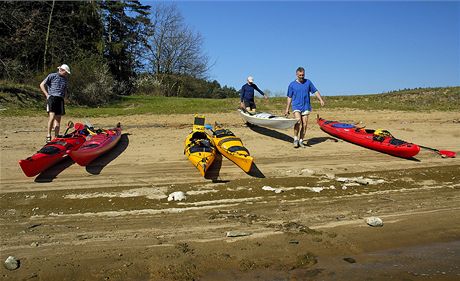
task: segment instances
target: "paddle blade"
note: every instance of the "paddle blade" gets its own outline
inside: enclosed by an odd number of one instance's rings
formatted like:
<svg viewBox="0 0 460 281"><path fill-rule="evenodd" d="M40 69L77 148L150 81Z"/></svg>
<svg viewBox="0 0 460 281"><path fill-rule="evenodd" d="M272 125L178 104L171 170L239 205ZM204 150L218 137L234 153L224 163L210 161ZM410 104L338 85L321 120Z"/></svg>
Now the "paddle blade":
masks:
<svg viewBox="0 0 460 281"><path fill-rule="evenodd" d="M85 129L85 125L81 123L75 123L74 127L75 129L75 130L79 131Z"/></svg>
<svg viewBox="0 0 460 281"><path fill-rule="evenodd" d="M455 158L456 156L456 152L444 150L439 150L439 154L444 158Z"/></svg>

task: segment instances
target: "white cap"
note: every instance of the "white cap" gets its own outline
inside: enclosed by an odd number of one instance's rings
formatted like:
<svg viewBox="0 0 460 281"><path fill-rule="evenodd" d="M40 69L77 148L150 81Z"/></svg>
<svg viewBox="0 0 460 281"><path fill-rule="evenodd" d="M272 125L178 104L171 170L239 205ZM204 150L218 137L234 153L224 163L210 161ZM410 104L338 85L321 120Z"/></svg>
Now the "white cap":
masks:
<svg viewBox="0 0 460 281"><path fill-rule="evenodd" d="M62 65L58 67L58 69L62 69L68 73L69 74L71 74L69 66L66 64L62 64Z"/></svg>
<svg viewBox="0 0 460 281"><path fill-rule="evenodd" d="M254 82L254 78L252 76L248 76L247 80L249 80L247 81L253 83Z"/></svg>

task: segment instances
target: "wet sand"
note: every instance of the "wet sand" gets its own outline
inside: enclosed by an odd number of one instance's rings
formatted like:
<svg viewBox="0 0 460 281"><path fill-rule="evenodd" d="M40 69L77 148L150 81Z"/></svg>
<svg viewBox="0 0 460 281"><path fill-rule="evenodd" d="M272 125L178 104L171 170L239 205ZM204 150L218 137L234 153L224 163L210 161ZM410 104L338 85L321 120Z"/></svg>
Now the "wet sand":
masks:
<svg viewBox="0 0 460 281"><path fill-rule="evenodd" d="M411 161L368 150L333 138L320 130L312 117L307 135L308 148L292 148L292 130L278 130L246 126L236 113L206 115L209 124L218 121L240 137L255 159L255 168L247 174L225 158L218 159L204 179L183 155L183 142L191 127L193 115L156 116L148 115L91 119L94 126L108 128L121 121L124 130L121 141L116 148L87 167L81 167L67 159L33 179L25 177L16 162L38 151L44 140L46 117L2 118L0 217L1 242L0 249L2 262L10 255L20 258L21 266L15 271L0 268L0 279L9 280L372 280L458 280L460 275L459 176L459 158L443 158L429 150L423 150ZM401 139L431 147L459 152L458 142L460 113L444 112L420 113L348 110L343 111L322 109L319 113L323 118L348 122L359 122L371 129L385 128ZM176 191L186 192L186 201L167 201L168 194ZM375 215L384 221L383 227L369 227L364 220ZM344 183L342 178L352 179L357 177L371 179L374 184ZM226 237L228 231L237 231L246 236ZM68 115L63 120L82 121ZM262 188L270 187L279 193Z"/></svg>

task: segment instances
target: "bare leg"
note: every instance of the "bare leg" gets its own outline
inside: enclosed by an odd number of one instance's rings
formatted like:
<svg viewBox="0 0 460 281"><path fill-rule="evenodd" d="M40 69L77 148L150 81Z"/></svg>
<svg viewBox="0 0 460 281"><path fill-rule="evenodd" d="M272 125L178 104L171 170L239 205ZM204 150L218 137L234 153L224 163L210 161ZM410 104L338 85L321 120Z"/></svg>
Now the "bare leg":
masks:
<svg viewBox="0 0 460 281"><path fill-rule="evenodd" d="M309 115L307 114L308 115L303 115L301 118L302 125L300 133L300 139L302 139L303 140L305 136L307 129L308 119Z"/></svg>
<svg viewBox="0 0 460 281"><path fill-rule="evenodd" d="M63 116L59 115L55 115L54 122L54 128L55 136L57 137L59 135L60 127L61 117Z"/></svg>
<svg viewBox="0 0 460 281"><path fill-rule="evenodd" d="M50 137L51 135L51 134L53 127L55 118L55 114L56 113L52 112L47 113L49 114L48 127L48 132L47 136Z"/></svg>
<svg viewBox="0 0 460 281"><path fill-rule="evenodd" d="M302 117L300 113L301 112L293 112L294 116L297 121L297 122L294 126L294 140L297 137L299 137L299 129L301 129L301 124L302 120L301 122Z"/></svg>

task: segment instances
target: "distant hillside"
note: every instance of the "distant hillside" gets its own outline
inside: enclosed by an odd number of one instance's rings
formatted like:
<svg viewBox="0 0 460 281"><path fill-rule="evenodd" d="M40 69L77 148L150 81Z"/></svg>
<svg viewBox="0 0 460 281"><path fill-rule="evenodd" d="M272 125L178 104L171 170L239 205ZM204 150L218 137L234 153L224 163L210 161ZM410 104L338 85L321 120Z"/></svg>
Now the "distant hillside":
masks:
<svg viewBox="0 0 460 281"><path fill-rule="evenodd" d="M326 97L328 107L343 107L365 109L379 109L402 110L418 111L431 110L436 110L449 111L456 110L460 111L460 87L448 87L446 88L422 88L402 90L379 94L371 95L334 96Z"/></svg>
<svg viewBox="0 0 460 281"><path fill-rule="evenodd" d="M17 84L1 81L0 82L0 110L4 110L11 107L18 108L33 108L44 107L45 101L43 94L41 93L38 85L35 87L23 84Z"/></svg>
<svg viewBox="0 0 460 281"><path fill-rule="evenodd" d="M434 88L427 88L411 89L371 95L331 96L325 96L326 108L353 108L367 110L391 110L414 111L426 111L435 110L460 112L460 86L458 87ZM91 108L68 105L69 111L75 116L112 116L138 114L158 114L181 113L191 114L199 112L203 113L216 112L233 112L239 104L239 98L213 99L168 97L144 96L123 96L119 101L99 107ZM44 113L45 101L38 87L34 87L0 81L0 116L40 115ZM268 100L257 98L256 102L259 110L282 114L286 106L286 97L273 97ZM319 107L316 97L312 97L313 108Z"/></svg>

